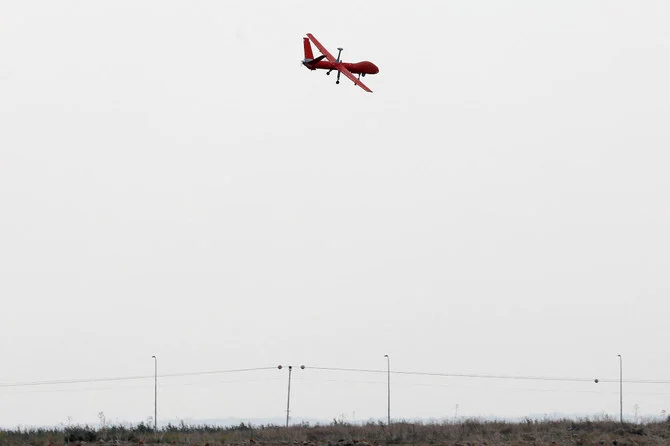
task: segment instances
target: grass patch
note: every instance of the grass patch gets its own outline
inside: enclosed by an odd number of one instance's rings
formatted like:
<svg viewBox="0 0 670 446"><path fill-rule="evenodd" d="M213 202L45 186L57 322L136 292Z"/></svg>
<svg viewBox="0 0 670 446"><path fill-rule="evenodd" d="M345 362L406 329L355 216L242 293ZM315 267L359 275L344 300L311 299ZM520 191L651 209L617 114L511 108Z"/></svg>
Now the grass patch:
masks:
<svg viewBox="0 0 670 446"><path fill-rule="evenodd" d="M627 424L605 419L558 420L552 421L527 419L521 422L468 419L457 422L437 423L396 422L390 426L378 422L361 425L338 422L328 425L298 425L287 428L273 425L254 426L243 423L237 426L223 427L179 424L166 426L155 432L146 423L133 426L107 426L102 429L89 426L72 426L60 429L32 429L0 430L0 446L52 446L93 444L122 446L141 445L240 446L244 445L337 446L429 445L446 446L471 446L475 445L502 446L615 445L657 446L669 444L670 432L670 421L639 424Z"/></svg>

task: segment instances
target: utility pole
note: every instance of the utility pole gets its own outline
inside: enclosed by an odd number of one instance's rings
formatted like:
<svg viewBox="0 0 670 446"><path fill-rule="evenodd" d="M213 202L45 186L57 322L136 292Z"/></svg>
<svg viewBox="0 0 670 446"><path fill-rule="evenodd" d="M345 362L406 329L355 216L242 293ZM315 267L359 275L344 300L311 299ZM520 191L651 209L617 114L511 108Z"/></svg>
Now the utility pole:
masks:
<svg viewBox="0 0 670 446"><path fill-rule="evenodd" d="M287 399L286 420L286 427L288 428L289 424L290 408L290 403L291 381L291 377L293 365L289 365L288 368L289 373L288 378L288 386ZM278 365L278 369L280 370L284 367L282 365ZM302 364L299 368L303 369L306 367Z"/></svg>
<svg viewBox="0 0 670 446"><path fill-rule="evenodd" d="M154 381L155 386L154 399L154 431L157 432L157 358L155 355L151 357L155 360L154 361L155 368Z"/></svg>
<svg viewBox="0 0 670 446"><path fill-rule="evenodd" d="M623 425L623 407L622 386L622 357L619 353L618 358L619 356L620 372L620 421Z"/></svg>
<svg viewBox="0 0 670 446"><path fill-rule="evenodd" d="M387 422L389 427L391 425L390 408L390 389L391 391L390 384L390 358L388 354L384 355L384 356L387 360Z"/></svg>
<svg viewBox="0 0 670 446"><path fill-rule="evenodd" d="M288 386L287 399L286 420L286 427L288 428L289 424L290 404L290 396L291 380L292 366L288 366L289 373L288 376Z"/></svg>

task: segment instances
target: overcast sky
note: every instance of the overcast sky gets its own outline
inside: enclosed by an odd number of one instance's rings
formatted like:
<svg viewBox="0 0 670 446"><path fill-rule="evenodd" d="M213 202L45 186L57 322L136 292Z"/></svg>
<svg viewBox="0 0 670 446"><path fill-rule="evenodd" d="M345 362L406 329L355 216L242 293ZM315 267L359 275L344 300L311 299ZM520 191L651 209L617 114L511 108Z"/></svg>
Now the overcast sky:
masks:
<svg viewBox="0 0 670 446"><path fill-rule="evenodd" d="M670 4L666 1L300 1L1 1L0 15L0 385L49 380L152 375L156 354L160 374L306 364L292 375L292 416L313 418L382 419L386 416L386 375L321 371L310 366L386 370L385 353L397 371L577 378L576 382L392 375L392 417L440 418L458 416L519 416L550 413L619 415L618 382L592 383L591 378L617 381L621 353L625 380L669 380L670 240ZM152 379L71 385L0 387L0 426L92 422L102 410L109 420L141 421L154 414ZM159 381L159 419L284 416L287 370L269 370L233 374L164 378ZM345 61L371 60L381 73L364 78L374 94L301 66L303 36L310 31L333 53L341 45ZM624 384L624 412L657 415L670 408L670 384Z"/></svg>

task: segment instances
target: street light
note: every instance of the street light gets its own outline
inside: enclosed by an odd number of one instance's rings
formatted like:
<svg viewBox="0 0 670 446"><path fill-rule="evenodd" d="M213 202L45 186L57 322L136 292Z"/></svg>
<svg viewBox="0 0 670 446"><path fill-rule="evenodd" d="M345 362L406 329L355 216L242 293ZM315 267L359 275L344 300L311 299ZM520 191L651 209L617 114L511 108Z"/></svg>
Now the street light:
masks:
<svg viewBox="0 0 670 446"><path fill-rule="evenodd" d="M154 430L157 431L157 358L154 354L152 357L154 360L155 369L154 380L155 387L154 398Z"/></svg>
<svg viewBox="0 0 670 446"><path fill-rule="evenodd" d="M620 422L623 423L623 408L622 387L622 357L619 353L618 358L619 356L620 372L620 418Z"/></svg>
<svg viewBox="0 0 670 446"><path fill-rule="evenodd" d="M387 421L389 426L391 425L390 410L390 358L388 354L384 355L384 356L387 360Z"/></svg>
<svg viewBox="0 0 670 446"><path fill-rule="evenodd" d="M288 390L287 399L286 420L286 427L288 428L289 424L290 404L291 379L291 375L293 366L289 364L288 369L289 373L288 378ZM278 369L280 370L284 367L282 365L278 365ZM301 369L305 369L305 365L301 365L300 367Z"/></svg>

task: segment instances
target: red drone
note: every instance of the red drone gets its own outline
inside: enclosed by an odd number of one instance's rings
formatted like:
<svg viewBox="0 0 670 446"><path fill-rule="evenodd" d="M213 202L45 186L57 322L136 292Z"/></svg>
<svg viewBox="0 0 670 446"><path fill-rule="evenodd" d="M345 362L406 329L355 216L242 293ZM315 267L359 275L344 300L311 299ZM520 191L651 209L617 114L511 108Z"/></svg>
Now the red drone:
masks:
<svg viewBox="0 0 670 446"><path fill-rule="evenodd" d="M304 40L304 58L302 62L304 66L311 70L321 69L328 70L326 74L329 75L333 70L337 70L337 77L336 84L340 84L340 74L343 74L364 90L368 92L373 92L367 86L360 81L360 77L369 74L376 74L380 71L376 65L368 61L364 61L356 63L348 63L340 61L340 56L343 48L338 48L338 58L333 57L326 49L312 34L308 33ZM322 55L314 59L310 39L322 54ZM358 73L358 78L353 75Z"/></svg>

